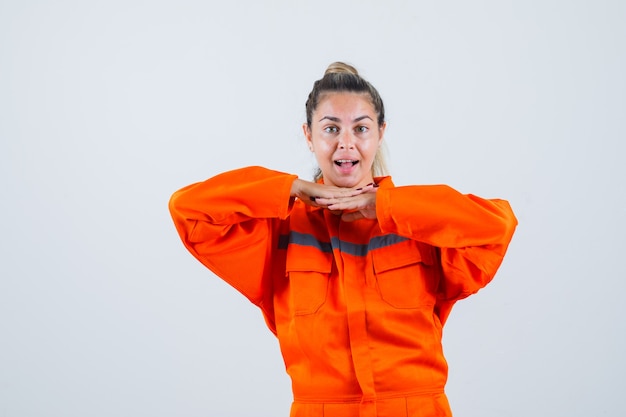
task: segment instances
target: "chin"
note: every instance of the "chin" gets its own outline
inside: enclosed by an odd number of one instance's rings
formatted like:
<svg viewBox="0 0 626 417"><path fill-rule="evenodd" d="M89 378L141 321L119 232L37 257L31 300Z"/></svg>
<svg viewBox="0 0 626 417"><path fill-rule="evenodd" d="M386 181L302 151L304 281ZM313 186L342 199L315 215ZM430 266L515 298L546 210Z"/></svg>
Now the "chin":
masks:
<svg viewBox="0 0 626 417"><path fill-rule="evenodd" d="M358 186L358 185L364 180L360 179L340 178L338 179L331 179L332 184L338 187L347 188L353 188Z"/></svg>
<svg viewBox="0 0 626 417"><path fill-rule="evenodd" d="M326 184L335 186L343 188L352 188L357 187L360 185L364 185L372 181L365 181L368 179L367 175L360 175L360 172L354 172L348 175L342 175L336 172L331 171L329 175L325 175L323 171L322 174Z"/></svg>

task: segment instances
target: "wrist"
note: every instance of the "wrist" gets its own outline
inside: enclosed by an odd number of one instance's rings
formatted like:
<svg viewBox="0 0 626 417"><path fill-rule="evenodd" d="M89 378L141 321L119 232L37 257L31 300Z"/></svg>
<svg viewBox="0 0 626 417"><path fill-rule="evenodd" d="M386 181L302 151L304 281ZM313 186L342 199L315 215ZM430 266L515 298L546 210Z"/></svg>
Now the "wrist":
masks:
<svg viewBox="0 0 626 417"><path fill-rule="evenodd" d="M298 178L296 178L292 183L290 193L290 197L296 197L299 195L301 188L301 182L303 181Z"/></svg>

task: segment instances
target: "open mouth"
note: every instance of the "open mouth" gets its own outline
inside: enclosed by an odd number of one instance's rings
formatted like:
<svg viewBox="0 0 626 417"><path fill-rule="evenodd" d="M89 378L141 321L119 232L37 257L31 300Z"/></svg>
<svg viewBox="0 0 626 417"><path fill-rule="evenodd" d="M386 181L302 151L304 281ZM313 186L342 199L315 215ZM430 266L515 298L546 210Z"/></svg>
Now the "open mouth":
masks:
<svg viewBox="0 0 626 417"><path fill-rule="evenodd" d="M339 160L335 160L334 162L337 166L342 167L348 167L355 166L360 161L356 160L352 160L343 159Z"/></svg>

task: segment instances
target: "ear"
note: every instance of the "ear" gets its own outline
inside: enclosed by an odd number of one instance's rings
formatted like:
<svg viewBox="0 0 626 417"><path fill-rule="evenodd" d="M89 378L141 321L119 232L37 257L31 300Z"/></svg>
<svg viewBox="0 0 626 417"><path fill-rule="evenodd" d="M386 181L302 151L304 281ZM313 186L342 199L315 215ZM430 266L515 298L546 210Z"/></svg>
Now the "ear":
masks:
<svg viewBox="0 0 626 417"><path fill-rule="evenodd" d="M311 131L307 123L303 123L302 127L306 142L311 152L315 152L314 151L311 135Z"/></svg>
<svg viewBox="0 0 626 417"><path fill-rule="evenodd" d="M378 145L381 146L383 141L385 132L387 127L387 122L383 122L382 126L379 127L379 141Z"/></svg>

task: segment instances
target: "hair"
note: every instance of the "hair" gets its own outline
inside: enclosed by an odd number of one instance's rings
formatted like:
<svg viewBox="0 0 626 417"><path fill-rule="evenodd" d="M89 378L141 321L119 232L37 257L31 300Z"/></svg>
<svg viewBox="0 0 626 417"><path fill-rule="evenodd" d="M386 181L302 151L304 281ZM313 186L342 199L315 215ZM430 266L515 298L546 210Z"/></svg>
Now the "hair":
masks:
<svg viewBox="0 0 626 417"><path fill-rule="evenodd" d="M383 101L375 87L359 75L357 69L351 65L341 62L333 62L327 68L322 78L314 82L313 88L309 95L305 105L306 109L306 117L309 130L311 127L313 114L324 95L329 93L342 92L362 93L368 95L377 115L377 124L381 129L385 122L385 113ZM372 176L382 176L388 174L384 153L384 147L381 146L375 156L372 167ZM317 168L314 175L316 181L322 179L322 174L321 169Z"/></svg>

